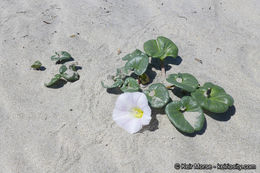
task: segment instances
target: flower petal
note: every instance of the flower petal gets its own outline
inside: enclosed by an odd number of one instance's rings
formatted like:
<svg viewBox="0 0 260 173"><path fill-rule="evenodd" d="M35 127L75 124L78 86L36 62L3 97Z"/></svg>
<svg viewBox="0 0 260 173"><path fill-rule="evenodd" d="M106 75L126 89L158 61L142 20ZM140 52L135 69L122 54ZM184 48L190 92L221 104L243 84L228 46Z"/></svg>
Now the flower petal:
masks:
<svg viewBox="0 0 260 173"><path fill-rule="evenodd" d="M123 128L125 124L132 120L133 119L135 118L130 115L130 112L126 111L122 111L117 109L114 109L113 114L113 119L117 124L118 125Z"/></svg>
<svg viewBox="0 0 260 173"><path fill-rule="evenodd" d="M143 125L148 125L150 123L151 119L151 110L149 106L144 107L142 108L143 112L143 117L141 118L142 124Z"/></svg>
<svg viewBox="0 0 260 173"><path fill-rule="evenodd" d="M123 118L126 118L131 119L135 117L132 117L129 111L124 111L116 109L114 109L113 114L113 120L115 121L119 120Z"/></svg>
<svg viewBox="0 0 260 173"><path fill-rule="evenodd" d="M142 107L147 107L148 105L148 101L146 95L142 93L141 92L138 98L137 102L136 102L140 109L144 108Z"/></svg>
<svg viewBox="0 0 260 173"><path fill-rule="evenodd" d="M118 98L116 102L115 109L121 110L124 111L130 111L131 108L135 106L132 98L131 93L123 93L125 94L121 94Z"/></svg>
<svg viewBox="0 0 260 173"><path fill-rule="evenodd" d="M136 107L137 105L137 103L140 97L141 97L143 93L139 92L133 92L130 94L131 100L131 101Z"/></svg>
<svg viewBox="0 0 260 173"><path fill-rule="evenodd" d="M119 126L127 131L132 134L138 132L142 127L142 125L148 125L151 119L151 110L148 104L148 101L145 95L145 94L138 92L135 92L131 93L125 93L120 95L117 100L116 103L113 113L113 119L117 124ZM133 108L138 108L142 110L143 114L142 118L136 118L133 114L132 109L135 109Z"/></svg>
<svg viewBox="0 0 260 173"><path fill-rule="evenodd" d="M124 125L122 128L126 130L128 132L132 134L137 132L142 129L142 124L140 120L141 119L134 118L132 119L125 124Z"/></svg>

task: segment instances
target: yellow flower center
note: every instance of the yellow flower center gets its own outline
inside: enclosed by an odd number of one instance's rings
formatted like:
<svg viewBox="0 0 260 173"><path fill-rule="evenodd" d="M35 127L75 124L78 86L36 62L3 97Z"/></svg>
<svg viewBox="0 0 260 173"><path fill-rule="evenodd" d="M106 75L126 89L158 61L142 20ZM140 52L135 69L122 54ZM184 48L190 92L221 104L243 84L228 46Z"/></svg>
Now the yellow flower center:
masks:
<svg viewBox="0 0 260 173"><path fill-rule="evenodd" d="M138 118L142 118L143 114L143 112L140 108L136 107L132 108L132 110L134 117Z"/></svg>

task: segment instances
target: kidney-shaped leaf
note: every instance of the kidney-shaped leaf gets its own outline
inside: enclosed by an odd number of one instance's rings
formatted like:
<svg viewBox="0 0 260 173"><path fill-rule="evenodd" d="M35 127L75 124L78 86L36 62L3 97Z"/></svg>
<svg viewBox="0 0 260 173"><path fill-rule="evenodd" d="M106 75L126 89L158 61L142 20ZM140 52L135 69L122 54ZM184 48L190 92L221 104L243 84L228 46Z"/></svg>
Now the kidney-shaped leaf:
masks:
<svg viewBox="0 0 260 173"><path fill-rule="evenodd" d="M188 73L180 73L176 74L173 74L169 75L167 79L166 80L170 83L176 86L177 87L189 92L192 92L196 90L199 85L199 84L196 78L192 75Z"/></svg>
<svg viewBox="0 0 260 173"><path fill-rule="evenodd" d="M122 58L123 60L127 60L127 63L125 64L125 68L130 70L134 70L134 73L138 75L142 75L146 70L148 66L149 61L149 57L145 54L139 50L138 49L133 52L129 54Z"/></svg>
<svg viewBox="0 0 260 173"><path fill-rule="evenodd" d="M55 52L55 55L51 56L51 60L54 61L56 61L56 63L62 63L68 61L72 58L70 54L68 52L64 51L59 51L61 52Z"/></svg>
<svg viewBox="0 0 260 173"><path fill-rule="evenodd" d="M188 133L193 133L196 131L200 131L203 127L205 121L205 117L204 116L203 111L199 105L196 101L196 100L189 96L185 96L179 101L174 101L170 103L166 106L165 111L169 119L173 124L176 128L183 132Z"/></svg>
<svg viewBox="0 0 260 173"><path fill-rule="evenodd" d="M144 51L150 56L154 58L159 58L162 60L169 56L170 57L176 58L178 55L178 49L176 45L169 39L165 37L161 36L160 36L155 40L149 40L144 43Z"/></svg>
<svg viewBox="0 0 260 173"><path fill-rule="evenodd" d="M219 86L213 84L209 82L202 85L204 86L200 88L195 91L196 92L191 93L191 95L194 99L198 100L197 101L200 105L203 108L214 113L222 113L227 111L229 107L233 105L234 101L232 97L226 93L224 89Z"/></svg>
<svg viewBox="0 0 260 173"><path fill-rule="evenodd" d="M156 108L161 108L166 105L169 101L170 98L169 95L167 88L162 84L160 83L156 83L158 84L154 84L150 85L148 89L144 91L151 106L151 107Z"/></svg>
<svg viewBox="0 0 260 173"><path fill-rule="evenodd" d="M45 83L45 86L48 87L49 87L57 83L61 78L61 74L56 74L51 80L49 83Z"/></svg>
<svg viewBox="0 0 260 173"><path fill-rule="evenodd" d="M130 77L128 77L125 81L123 85L120 89L124 92L134 92L139 91L140 87L138 83L134 78Z"/></svg>

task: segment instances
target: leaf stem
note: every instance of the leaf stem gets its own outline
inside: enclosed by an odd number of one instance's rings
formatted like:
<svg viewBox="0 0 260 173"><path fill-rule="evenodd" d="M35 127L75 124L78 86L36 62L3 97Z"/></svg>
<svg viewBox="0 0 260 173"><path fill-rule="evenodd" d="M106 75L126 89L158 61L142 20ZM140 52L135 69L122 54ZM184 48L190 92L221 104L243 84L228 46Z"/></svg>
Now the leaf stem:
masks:
<svg viewBox="0 0 260 173"><path fill-rule="evenodd" d="M140 86L141 83L141 81L138 75L138 83Z"/></svg>
<svg viewBox="0 0 260 173"><path fill-rule="evenodd" d="M161 64L161 72L163 77L165 78L166 74L165 70L164 61L162 60L160 60Z"/></svg>

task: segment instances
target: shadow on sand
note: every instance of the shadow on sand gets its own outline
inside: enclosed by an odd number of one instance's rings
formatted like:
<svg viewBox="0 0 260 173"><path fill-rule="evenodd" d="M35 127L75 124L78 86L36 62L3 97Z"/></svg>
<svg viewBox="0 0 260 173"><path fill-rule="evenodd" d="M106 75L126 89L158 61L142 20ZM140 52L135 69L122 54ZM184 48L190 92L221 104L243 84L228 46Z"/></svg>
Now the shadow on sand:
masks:
<svg viewBox="0 0 260 173"><path fill-rule="evenodd" d="M171 65L170 67L170 64L175 65L180 65L182 61L182 58L179 56L175 58L170 57L166 57L164 60L165 71L169 71L172 67ZM160 65L161 63L159 58L152 58L151 61L151 65L157 70L161 70L161 65Z"/></svg>

